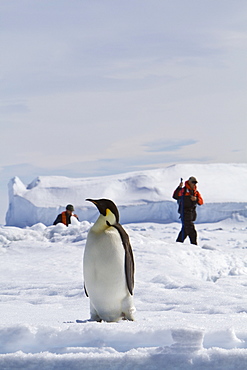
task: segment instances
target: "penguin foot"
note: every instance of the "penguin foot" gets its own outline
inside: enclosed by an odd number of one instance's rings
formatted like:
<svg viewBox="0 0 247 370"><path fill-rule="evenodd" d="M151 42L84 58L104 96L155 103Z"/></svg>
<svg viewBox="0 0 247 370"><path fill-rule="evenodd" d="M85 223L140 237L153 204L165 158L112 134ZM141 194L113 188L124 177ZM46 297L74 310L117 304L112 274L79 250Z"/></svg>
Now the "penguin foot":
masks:
<svg viewBox="0 0 247 370"><path fill-rule="evenodd" d="M122 316L121 314L122 318L122 320L131 321L135 321L135 320L132 314L131 313L127 315L126 314L122 312Z"/></svg>

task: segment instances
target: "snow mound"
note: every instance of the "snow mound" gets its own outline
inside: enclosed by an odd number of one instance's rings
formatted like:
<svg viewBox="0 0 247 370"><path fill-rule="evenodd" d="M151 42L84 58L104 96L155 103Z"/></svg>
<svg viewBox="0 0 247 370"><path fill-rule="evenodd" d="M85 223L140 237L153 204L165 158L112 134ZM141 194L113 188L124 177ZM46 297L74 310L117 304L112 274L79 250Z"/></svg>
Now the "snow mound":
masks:
<svg viewBox="0 0 247 370"><path fill-rule="evenodd" d="M176 202L172 198L173 192L179 183L181 176L185 180L192 176L196 176L199 182L198 188L204 198L205 204L198 208L198 223L217 222L234 216L239 218L247 216L247 203L244 185L247 181L247 164L186 164L182 165L175 165L159 169L134 172L109 176L88 178L70 178L59 176L41 176L33 180L29 185L25 186L17 176L9 181L9 206L6 216L6 225L22 227L31 226L38 223L42 223L47 226L52 224L58 213L62 212L67 204L72 203L80 220L94 221L98 213L97 209L89 203L85 202L85 198L108 198L113 200L117 205L119 209L122 223L145 222L170 223L179 221Z"/></svg>

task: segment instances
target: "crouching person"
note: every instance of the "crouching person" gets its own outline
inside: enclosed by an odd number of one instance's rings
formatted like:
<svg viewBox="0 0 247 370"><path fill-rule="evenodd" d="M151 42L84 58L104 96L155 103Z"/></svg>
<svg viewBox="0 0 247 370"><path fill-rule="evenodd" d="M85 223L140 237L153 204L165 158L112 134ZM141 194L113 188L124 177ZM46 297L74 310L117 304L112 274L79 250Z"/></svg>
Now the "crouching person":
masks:
<svg viewBox="0 0 247 370"><path fill-rule="evenodd" d="M65 211L58 215L56 219L53 224L54 225L59 224L57 223L62 223L67 226L70 224L71 224L71 217L76 217L76 218L79 222L79 219L77 215L72 212L74 212L74 208L73 205L69 204L66 207L66 211Z"/></svg>

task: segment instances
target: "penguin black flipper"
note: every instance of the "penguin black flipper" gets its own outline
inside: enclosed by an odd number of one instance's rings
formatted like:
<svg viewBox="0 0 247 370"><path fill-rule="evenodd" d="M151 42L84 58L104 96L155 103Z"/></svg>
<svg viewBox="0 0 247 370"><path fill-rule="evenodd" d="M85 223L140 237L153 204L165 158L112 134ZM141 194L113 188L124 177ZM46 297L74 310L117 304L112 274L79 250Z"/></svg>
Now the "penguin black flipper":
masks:
<svg viewBox="0 0 247 370"><path fill-rule="evenodd" d="M121 224L117 223L118 224L110 225L117 229L120 235L124 249L125 249L125 272L128 289L131 295L133 295L134 283L134 259L131 245L129 240L129 236L128 235L124 229Z"/></svg>
<svg viewBox="0 0 247 370"><path fill-rule="evenodd" d="M84 285L84 291L86 296L89 297L86 289L85 284Z"/></svg>

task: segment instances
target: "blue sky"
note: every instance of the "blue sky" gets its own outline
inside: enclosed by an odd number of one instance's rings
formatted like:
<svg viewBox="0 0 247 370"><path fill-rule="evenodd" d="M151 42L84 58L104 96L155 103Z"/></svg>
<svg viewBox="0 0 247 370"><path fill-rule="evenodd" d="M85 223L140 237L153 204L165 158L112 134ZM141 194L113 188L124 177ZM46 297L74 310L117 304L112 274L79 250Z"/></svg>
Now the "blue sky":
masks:
<svg viewBox="0 0 247 370"><path fill-rule="evenodd" d="M7 184L10 178L17 175L27 184L39 175L61 175L79 177L101 175L161 167L176 163L189 163L246 162L247 113L246 104L247 93L246 72L247 46L247 2L243 0L125 0L7 0L0 1L1 21L1 81L0 126L1 130L0 167L1 182L0 187L2 210L7 207Z"/></svg>

